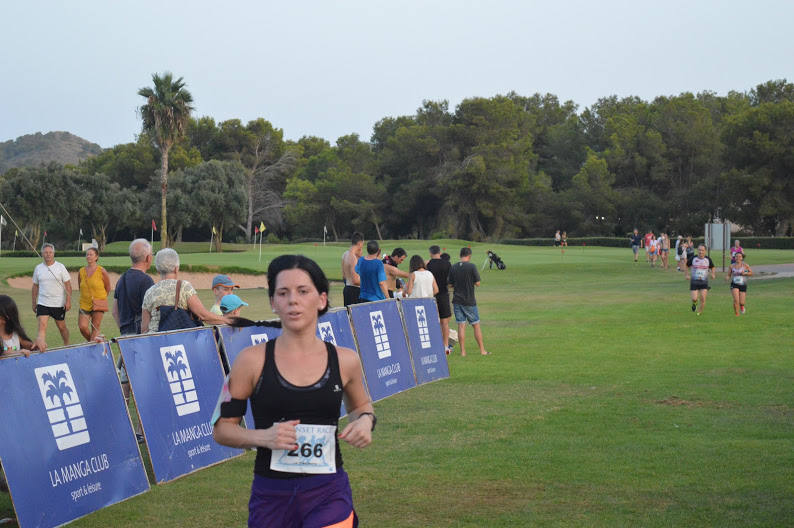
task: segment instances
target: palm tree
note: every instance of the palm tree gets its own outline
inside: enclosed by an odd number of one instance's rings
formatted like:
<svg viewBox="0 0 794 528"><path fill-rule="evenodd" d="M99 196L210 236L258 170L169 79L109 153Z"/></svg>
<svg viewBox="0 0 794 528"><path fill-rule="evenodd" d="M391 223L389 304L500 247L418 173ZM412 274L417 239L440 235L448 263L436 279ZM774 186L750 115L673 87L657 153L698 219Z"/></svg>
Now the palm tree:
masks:
<svg viewBox="0 0 794 528"><path fill-rule="evenodd" d="M56 397L60 400L60 406L64 412L64 416L69 417L65 410L66 406L65 397L72 401L71 394L73 390L68 384L65 371L61 370L57 370L55 375L48 373L42 374L42 380L47 388L45 396L49 398L53 404ZM72 433L71 421L66 418L67 430Z"/></svg>
<svg viewBox="0 0 794 528"><path fill-rule="evenodd" d="M169 247L167 226L166 205L168 165L169 151L179 138L184 135L189 121L193 99L191 93L185 89L185 84L182 77L174 81L171 72L166 72L161 76L156 74L152 75L154 87L146 87L138 90L138 94L146 99L146 103L139 108L143 123L143 132L148 133L156 147L161 151L161 247Z"/></svg>

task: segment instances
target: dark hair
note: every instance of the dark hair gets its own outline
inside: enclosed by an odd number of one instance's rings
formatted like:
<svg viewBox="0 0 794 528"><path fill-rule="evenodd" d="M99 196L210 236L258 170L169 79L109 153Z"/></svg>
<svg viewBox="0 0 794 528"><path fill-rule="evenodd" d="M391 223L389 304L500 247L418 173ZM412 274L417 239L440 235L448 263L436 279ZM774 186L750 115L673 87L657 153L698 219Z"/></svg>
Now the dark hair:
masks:
<svg viewBox="0 0 794 528"><path fill-rule="evenodd" d="M460 258L471 255L472 253L471 249L468 247L462 247L460 251Z"/></svg>
<svg viewBox="0 0 794 528"><path fill-rule="evenodd" d="M397 247L391 252L391 256L394 257L398 257L407 256L407 252L402 248L401 247Z"/></svg>
<svg viewBox="0 0 794 528"><path fill-rule="evenodd" d="M433 245L429 247L429 252L431 255L435 255L440 254L441 250L439 246L437 245Z"/></svg>
<svg viewBox="0 0 794 528"><path fill-rule="evenodd" d="M281 255L270 262L267 273L268 289L268 297L272 301L275 293L278 274L283 271L293 269L299 269L304 271L308 274L319 293L329 293L329 282L321 268L311 259L302 255ZM254 321L241 317L231 317L231 327L237 327L260 326L282 328L281 321ZM317 312L319 317L327 312L330 303L328 301L325 307Z"/></svg>
<svg viewBox="0 0 794 528"><path fill-rule="evenodd" d="M86 255L89 251L93 251L96 255L98 259L100 255L98 249L94 247L88 247L86 251Z"/></svg>
<svg viewBox="0 0 794 528"><path fill-rule="evenodd" d="M362 241L363 241L364 237L362 233L358 232L354 232L351 239L351 245L355 245Z"/></svg>
<svg viewBox="0 0 794 528"><path fill-rule="evenodd" d="M409 265L409 272L414 272L420 269L425 268L425 263L423 258L419 255L414 255L410 258Z"/></svg>
<svg viewBox="0 0 794 528"><path fill-rule="evenodd" d="M440 255L441 259L447 261L447 262L451 261L451 256L447 253L445 252Z"/></svg>
<svg viewBox="0 0 794 528"><path fill-rule="evenodd" d="M22 327L20 321L18 308L14 300L9 295L0 295L0 317L5 318L5 331L10 334L17 333L19 337L27 341L31 341Z"/></svg>
<svg viewBox="0 0 794 528"><path fill-rule="evenodd" d="M367 254L372 255L377 254L380 249L379 243L375 240L369 240L366 245L367 249Z"/></svg>

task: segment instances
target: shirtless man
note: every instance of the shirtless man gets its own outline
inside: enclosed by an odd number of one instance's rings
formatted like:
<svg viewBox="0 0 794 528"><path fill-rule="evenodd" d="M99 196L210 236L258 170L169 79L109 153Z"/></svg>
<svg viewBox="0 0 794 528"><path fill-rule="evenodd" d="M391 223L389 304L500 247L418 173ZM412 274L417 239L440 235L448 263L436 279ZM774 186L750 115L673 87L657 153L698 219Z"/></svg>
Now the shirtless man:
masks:
<svg viewBox="0 0 794 528"><path fill-rule="evenodd" d="M363 235L359 232L354 232L351 241L351 247L343 254L341 263L343 280L345 285L343 291L343 301L345 307L349 305L357 303L360 295L360 277L355 271L356 264L362 255L363 247Z"/></svg>
<svg viewBox="0 0 794 528"><path fill-rule="evenodd" d="M399 264L407 257L406 251L402 248L399 247L394 249L390 255L383 258L383 262L387 278L387 287L390 299L395 297L395 291L400 290L401 286L397 288L397 277L401 278L408 279L410 275L408 272L398 269Z"/></svg>

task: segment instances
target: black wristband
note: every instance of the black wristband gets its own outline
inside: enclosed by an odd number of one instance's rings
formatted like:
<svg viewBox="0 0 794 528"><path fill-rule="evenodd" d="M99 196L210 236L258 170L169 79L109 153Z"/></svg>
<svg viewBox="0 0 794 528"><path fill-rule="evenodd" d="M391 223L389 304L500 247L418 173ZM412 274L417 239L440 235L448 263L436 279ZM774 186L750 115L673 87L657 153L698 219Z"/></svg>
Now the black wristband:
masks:
<svg viewBox="0 0 794 528"><path fill-rule="evenodd" d="M368 415L372 417L372 424L371 431L374 431L375 427L377 423L377 419L376 415L372 412L362 412L364 413L360 413L356 419L357 420L364 416Z"/></svg>

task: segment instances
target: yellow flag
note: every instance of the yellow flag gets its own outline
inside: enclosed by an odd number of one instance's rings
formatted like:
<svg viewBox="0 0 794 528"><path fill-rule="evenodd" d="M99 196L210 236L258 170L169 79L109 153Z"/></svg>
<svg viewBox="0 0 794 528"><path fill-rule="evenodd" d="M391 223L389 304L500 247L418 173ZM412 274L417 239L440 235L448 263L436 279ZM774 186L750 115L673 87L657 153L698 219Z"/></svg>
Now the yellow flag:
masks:
<svg viewBox="0 0 794 528"><path fill-rule="evenodd" d="M266 228L263 222L260 222L260 232L263 232Z"/></svg>
<svg viewBox="0 0 794 528"><path fill-rule="evenodd" d="M217 234L214 226L212 226L212 234L215 235Z"/></svg>

